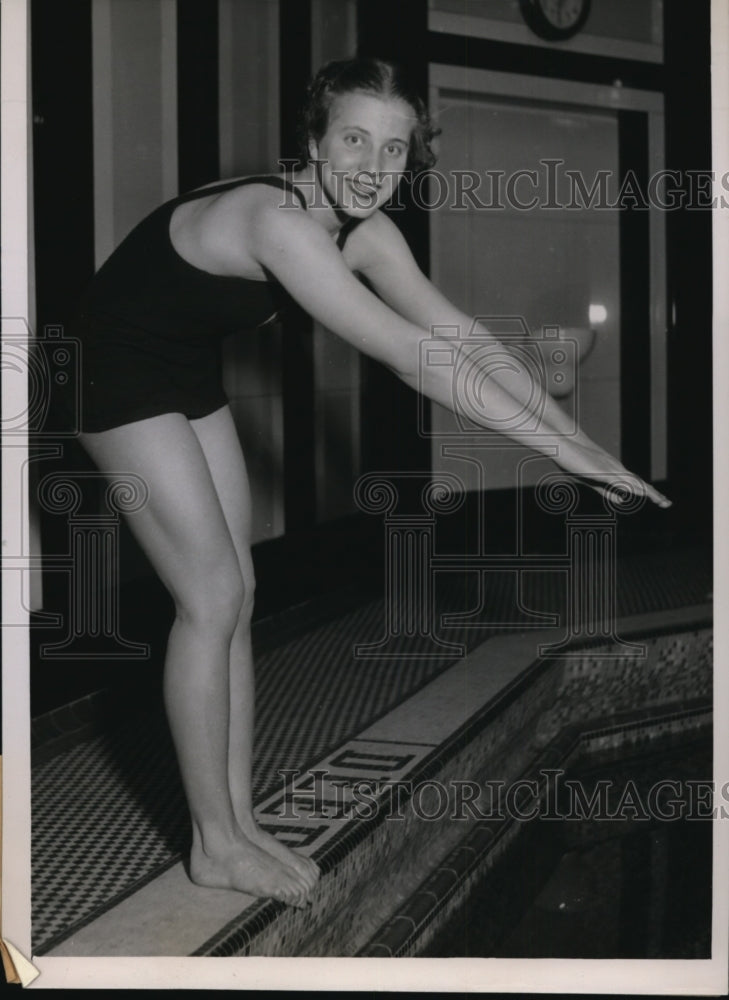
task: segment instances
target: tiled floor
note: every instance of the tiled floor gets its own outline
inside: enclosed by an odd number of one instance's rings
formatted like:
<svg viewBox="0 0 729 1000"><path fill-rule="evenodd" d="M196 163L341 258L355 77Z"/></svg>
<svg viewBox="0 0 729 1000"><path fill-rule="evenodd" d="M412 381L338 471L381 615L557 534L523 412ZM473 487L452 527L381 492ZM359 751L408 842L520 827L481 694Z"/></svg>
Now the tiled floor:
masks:
<svg viewBox="0 0 729 1000"><path fill-rule="evenodd" d="M164 719L158 706L146 706L112 730L89 735L51 755L41 751L33 771L33 951L42 954L173 865L185 849L188 836L188 820ZM384 630L384 605L378 600L309 631L260 657L257 663L257 750L254 765L255 795L259 801L280 785L279 768L307 768L409 697L453 663L453 658L419 659L417 638L402 639L402 659L358 659L351 653L355 644L378 641ZM673 551L619 561L618 616L705 603L712 582L707 560L698 553ZM542 612L560 612L564 598L554 574L525 576L523 599L525 606ZM439 613L468 610L475 602L474 582L444 574L436 601ZM513 591L506 576L494 574L489 583L488 605L491 617L512 618ZM459 627L439 630L443 638L472 649L496 630Z"/></svg>

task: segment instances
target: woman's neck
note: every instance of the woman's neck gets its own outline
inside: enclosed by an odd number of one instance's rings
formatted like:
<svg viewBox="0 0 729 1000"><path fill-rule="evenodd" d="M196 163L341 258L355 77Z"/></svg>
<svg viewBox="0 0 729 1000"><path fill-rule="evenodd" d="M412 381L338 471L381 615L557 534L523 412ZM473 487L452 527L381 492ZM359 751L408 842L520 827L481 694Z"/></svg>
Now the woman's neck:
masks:
<svg viewBox="0 0 729 1000"><path fill-rule="evenodd" d="M309 162L304 168L293 173L292 180L305 199L310 216L328 232L333 235L337 233L349 217L333 203L322 186L320 174L314 162Z"/></svg>

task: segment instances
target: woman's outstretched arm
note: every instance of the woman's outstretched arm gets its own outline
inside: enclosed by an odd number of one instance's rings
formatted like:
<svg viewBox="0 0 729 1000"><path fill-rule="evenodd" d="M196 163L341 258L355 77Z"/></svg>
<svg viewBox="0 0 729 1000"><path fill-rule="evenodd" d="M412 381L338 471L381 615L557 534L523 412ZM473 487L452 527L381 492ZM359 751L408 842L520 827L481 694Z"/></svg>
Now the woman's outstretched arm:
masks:
<svg viewBox="0 0 729 1000"><path fill-rule="evenodd" d="M361 269L378 294L399 314L426 329L441 325L458 331L459 338L465 338L464 350L473 352L475 364L488 364L490 356L494 362L489 367L489 392L495 382L513 396L518 405L517 414L529 412L540 422L540 433L548 435L550 443L554 444L554 435L558 436L559 456L550 456L566 469L580 475L589 475L581 470L588 464L598 463L605 471L627 474L621 463L586 434L550 395L542 381L532 377L521 359L514 356L512 364L504 364L503 359L511 354L509 345L455 306L422 273L401 233L390 219L379 212L367 227L360 227L360 253L364 261ZM667 508L672 503L656 490L633 476L653 502Z"/></svg>
<svg viewBox="0 0 729 1000"><path fill-rule="evenodd" d="M408 384L450 409L454 408L451 380L443 369L424 370L420 379L420 345L429 335L421 326L405 318L382 301L354 277L331 237L300 209L280 210L267 205L259 207L253 228L253 254L277 279L307 312L329 329L368 355L386 365ZM513 412L514 399L504 388L495 385L483 415L484 426L500 431L506 414ZM537 446L545 437L534 435L533 446Z"/></svg>
<svg viewBox="0 0 729 1000"><path fill-rule="evenodd" d="M491 346L494 363L489 369L489 378L511 394L519 404L520 412L528 411L539 420L542 433L572 436L595 449L600 450L562 409L550 395L541 381L534 379L522 360L512 354L508 341L502 341L484 325L465 313L443 295L420 270L404 238L392 221L380 213L367 230L362 232L362 251L365 261L363 272L380 297L399 314L426 330L439 326L457 329L466 351L470 350L487 364ZM498 360L513 356L513 365L499 365Z"/></svg>
<svg viewBox="0 0 729 1000"><path fill-rule="evenodd" d="M268 269L310 315L345 340L393 370L404 382L450 410L457 410L459 403L452 390L452 367L421 365L421 344L426 338L432 343L429 328L406 317L421 307L396 301L397 311L362 285L352 274L330 236L301 209L282 210L269 203L258 205L249 231L253 256ZM625 479L627 472L619 462L583 436L566 437L574 430L557 404L545 406L545 417L536 433L509 432L508 419L522 402L502 383L491 378L488 395L477 415L466 414L486 428L498 431L552 458L568 472L606 482ZM454 308L433 289L436 314L429 323L446 325L454 322ZM652 487L633 476L636 491L644 490L653 501L663 506L669 503ZM380 216L372 216L353 234L361 245L361 232L369 228L371 241ZM397 278L398 258L387 248L382 259L389 259L393 275ZM362 269L380 291L375 269L368 267L364 254ZM414 293L406 274L400 300ZM461 343L457 349L469 351L468 346ZM421 275L428 288L434 287ZM452 340L444 345L452 349Z"/></svg>

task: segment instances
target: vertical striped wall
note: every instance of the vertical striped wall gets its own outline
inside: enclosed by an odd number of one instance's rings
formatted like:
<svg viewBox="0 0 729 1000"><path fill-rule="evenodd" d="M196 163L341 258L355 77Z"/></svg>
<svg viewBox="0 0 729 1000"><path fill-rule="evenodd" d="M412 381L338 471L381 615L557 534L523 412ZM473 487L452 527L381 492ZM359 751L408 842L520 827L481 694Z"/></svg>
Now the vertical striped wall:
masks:
<svg viewBox="0 0 729 1000"><path fill-rule="evenodd" d="M320 522L347 515L355 510L352 487L361 470L361 441L360 437L362 368L360 352L315 323L313 348L314 374L314 441L315 485L317 518ZM352 58L357 53L356 0L312 0L312 65L315 69L334 59Z"/></svg>
<svg viewBox="0 0 729 1000"><path fill-rule="evenodd" d="M230 177L275 169L279 153L279 0L219 0L219 116L221 177Z"/></svg>
<svg viewBox="0 0 729 1000"><path fill-rule="evenodd" d="M357 7L356 0L312 0L312 34L311 49L312 65L315 71L324 64L333 60L356 57L357 41Z"/></svg>
<svg viewBox="0 0 729 1000"><path fill-rule="evenodd" d="M219 103L218 110L221 178L276 172L279 153L279 0L218 0L218 61ZM284 513L284 455L282 371L282 341L280 328L276 325L228 339L224 346L224 384L246 459L253 499L252 538L257 541L281 535L286 529Z"/></svg>
<svg viewBox="0 0 729 1000"><path fill-rule="evenodd" d="M156 0L152 3L124 0L93 0L92 8L95 258L98 267L138 220L159 204L177 193L176 0Z"/></svg>

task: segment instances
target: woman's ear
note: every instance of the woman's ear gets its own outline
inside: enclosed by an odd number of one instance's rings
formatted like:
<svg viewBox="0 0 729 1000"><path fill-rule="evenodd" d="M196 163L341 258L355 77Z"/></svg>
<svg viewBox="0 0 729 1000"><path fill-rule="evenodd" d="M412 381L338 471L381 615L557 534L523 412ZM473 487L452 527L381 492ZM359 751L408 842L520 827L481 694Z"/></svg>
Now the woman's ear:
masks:
<svg viewBox="0 0 729 1000"><path fill-rule="evenodd" d="M310 136L308 142L308 146L309 158L313 161L318 159L318 144L314 138Z"/></svg>

